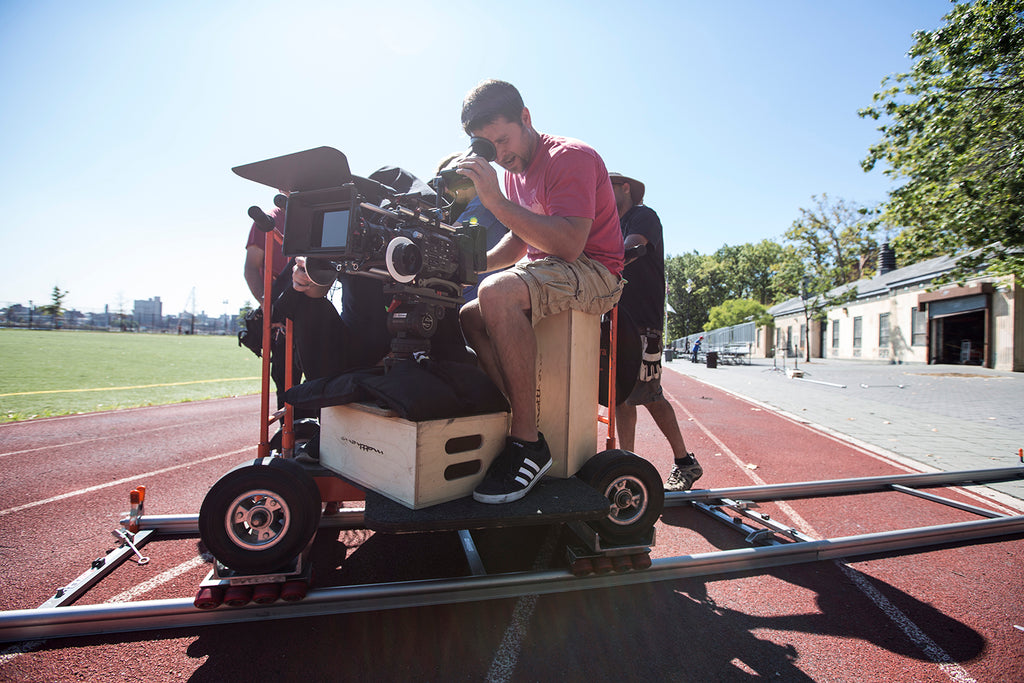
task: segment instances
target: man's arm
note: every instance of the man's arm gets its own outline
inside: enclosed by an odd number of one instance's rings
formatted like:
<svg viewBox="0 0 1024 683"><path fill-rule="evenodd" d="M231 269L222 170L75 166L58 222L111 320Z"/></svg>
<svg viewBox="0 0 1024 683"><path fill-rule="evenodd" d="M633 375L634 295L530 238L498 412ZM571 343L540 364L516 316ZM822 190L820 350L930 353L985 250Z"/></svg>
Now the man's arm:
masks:
<svg viewBox="0 0 1024 683"><path fill-rule="evenodd" d="M568 261L575 261L581 254L589 236L593 220L581 217L548 216L537 214L512 202L503 195L498 184L497 175L490 163L478 156L471 156L459 163L459 173L468 177L473 181L482 204L488 209L513 233L522 241L544 252Z"/></svg>
<svg viewBox="0 0 1024 683"><path fill-rule="evenodd" d="M525 256L527 249L527 244L513 233L508 231L501 239L487 254L486 271L494 271L509 267Z"/></svg>
<svg viewBox="0 0 1024 683"><path fill-rule="evenodd" d="M624 249L627 253L628 257L628 250L633 247L640 245L646 245L650 242L644 235L637 233L632 233L627 235L624 241ZM637 259L638 257L628 258L626 262L627 264Z"/></svg>
<svg viewBox="0 0 1024 683"><path fill-rule="evenodd" d="M264 259L264 250L256 245L250 245L246 247L246 253L244 267L244 278L251 292L258 303L262 303L264 292L264 285L263 280L260 275L260 270L263 265Z"/></svg>

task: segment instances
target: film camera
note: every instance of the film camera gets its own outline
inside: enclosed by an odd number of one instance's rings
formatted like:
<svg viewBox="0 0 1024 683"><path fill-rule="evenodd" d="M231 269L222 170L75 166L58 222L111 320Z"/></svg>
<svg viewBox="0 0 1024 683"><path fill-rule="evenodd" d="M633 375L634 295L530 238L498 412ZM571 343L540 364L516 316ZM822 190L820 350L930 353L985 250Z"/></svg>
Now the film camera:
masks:
<svg viewBox="0 0 1024 683"><path fill-rule="evenodd" d="M477 283L477 272L486 270L486 234L483 225L452 226L449 211L472 181L449 170L440 174L425 191L401 192L376 180L351 175L345 155L333 148L322 147L234 168L236 175L288 192L275 198L275 203L285 210L284 254L289 257L305 256L307 273L316 284L328 285L343 274L381 279L385 295L390 296L388 327L393 336L392 353L401 356L429 349L429 340L447 311L463 304L462 288ZM488 140L474 139L467 154L479 154L491 161L496 154ZM255 206L249 210L258 226L270 231L274 221Z"/></svg>

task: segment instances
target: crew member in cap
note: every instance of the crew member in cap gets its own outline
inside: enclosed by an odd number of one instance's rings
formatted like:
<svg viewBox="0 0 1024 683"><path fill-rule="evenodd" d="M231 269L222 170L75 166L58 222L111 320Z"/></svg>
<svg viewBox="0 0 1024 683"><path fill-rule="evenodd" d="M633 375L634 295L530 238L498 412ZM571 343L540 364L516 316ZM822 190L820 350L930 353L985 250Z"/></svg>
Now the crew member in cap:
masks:
<svg viewBox="0 0 1024 683"><path fill-rule="evenodd" d="M703 470L692 453L688 453L672 406L664 397L661 385L662 332L664 323L665 293L664 245L662 224L655 211L643 204L645 189L644 183L617 173L610 173L626 251L638 245L646 245L646 254L626 263L623 275L626 281L618 308L626 312L640 330L644 352L637 383L623 404L616 408L616 417L622 449L632 451L634 447L637 405L645 406L659 428L668 440L674 454L674 464L665 485L667 491L680 491L690 489L695 481L702 476Z"/></svg>

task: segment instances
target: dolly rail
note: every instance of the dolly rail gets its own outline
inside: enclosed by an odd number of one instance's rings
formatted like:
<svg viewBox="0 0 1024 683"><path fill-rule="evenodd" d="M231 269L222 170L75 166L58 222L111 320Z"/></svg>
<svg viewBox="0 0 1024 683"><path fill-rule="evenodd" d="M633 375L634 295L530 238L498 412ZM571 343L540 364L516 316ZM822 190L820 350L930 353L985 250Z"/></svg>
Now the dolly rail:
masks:
<svg viewBox="0 0 1024 683"><path fill-rule="evenodd" d="M785 543L656 559L648 570L578 577L567 570L551 570L312 589L302 601L201 610L195 607L191 598L112 604L51 607L0 612L0 642L202 626L258 620L294 618L415 607L566 592L738 572L833 559L911 551L925 547L956 545L987 538L1024 534L1024 515L998 515L993 518L819 540L797 540ZM666 495L666 506L736 498L750 501L837 495L887 490L908 486L925 487L1024 479L1024 466L989 470L882 477L684 492ZM139 518L140 526L180 534L192 532L194 515L170 515ZM350 514L322 525L354 526L361 520L362 510L352 510Z"/></svg>
<svg viewBox="0 0 1024 683"><path fill-rule="evenodd" d="M523 595L567 592L769 568L778 566L915 549L1014 534L1024 533L1024 515L836 538L721 551L654 560L650 569L628 573L575 577L565 569L497 575L314 589L300 602L203 611L194 607L192 599L153 600L113 605L88 605L0 612L0 642L200 626L268 619L296 618L517 597Z"/></svg>

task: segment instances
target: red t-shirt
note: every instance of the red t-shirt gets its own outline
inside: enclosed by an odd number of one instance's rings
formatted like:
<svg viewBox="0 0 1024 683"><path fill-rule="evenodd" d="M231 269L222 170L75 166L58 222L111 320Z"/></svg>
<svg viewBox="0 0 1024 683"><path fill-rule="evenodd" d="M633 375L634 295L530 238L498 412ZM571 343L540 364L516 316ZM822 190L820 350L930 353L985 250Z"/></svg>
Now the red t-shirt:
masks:
<svg viewBox="0 0 1024 683"><path fill-rule="evenodd" d="M588 218L594 221L583 253L604 265L614 274L621 275L623 266L623 242L613 190L604 162L595 150L580 140L541 134L534 156L524 174L505 173L505 189L510 200L538 214L551 216ZM534 261L548 255L532 246L528 246L527 257Z"/></svg>
<svg viewBox="0 0 1024 683"><path fill-rule="evenodd" d="M274 277L280 274L288 264L288 259L283 255L282 245L285 217L284 210L275 206L271 214L275 222L275 228L273 233L274 241L274 247L272 261L273 273ZM262 251L265 247L266 233L261 230L253 223L245 246L258 246ZM263 277L263 266L261 261L260 276Z"/></svg>

